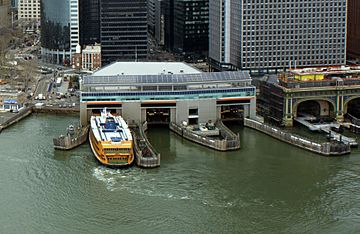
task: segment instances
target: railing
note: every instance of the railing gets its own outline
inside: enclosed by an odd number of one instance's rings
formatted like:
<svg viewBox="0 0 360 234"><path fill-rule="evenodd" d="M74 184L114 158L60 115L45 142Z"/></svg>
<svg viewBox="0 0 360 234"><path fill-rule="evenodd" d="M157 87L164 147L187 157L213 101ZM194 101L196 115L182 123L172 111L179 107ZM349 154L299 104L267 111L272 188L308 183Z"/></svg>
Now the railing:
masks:
<svg viewBox="0 0 360 234"><path fill-rule="evenodd" d="M169 125L170 129L181 136L189 140L208 147L214 149L221 151L234 150L239 149L240 147L240 140L239 135L232 133L230 135L229 131L231 132L226 126L221 123L220 126L220 132L225 139L219 140L221 139L215 139L204 136L199 135L197 134L193 131L184 127L171 122Z"/></svg>
<svg viewBox="0 0 360 234"><path fill-rule="evenodd" d="M144 129L147 129L147 123L145 122L141 127L141 125L133 128L132 131L133 132L134 148L136 156L136 162L138 166L147 168L156 167L160 166L160 153L158 153L148 140L146 135Z"/></svg>
<svg viewBox="0 0 360 234"><path fill-rule="evenodd" d="M350 126L350 131L356 134L360 134L360 119L357 118L347 113L346 115L345 113L345 118L346 118L351 121L352 124Z"/></svg>
<svg viewBox="0 0 360 234"><path fill-rule="evenodd" d="M352 124L359 126L360 126L360 119L357 118L348 113L345 115L346 118L350 120Z"/></svg>
<svg viewBox="0 0 360 234"><path fill-rule="evenodd" d="M273 137L280 140L305 149L319 154L328 156L333 155L340 155L347 154L351 152L350 145L335 141L322 143L317 143L303 137L297 136L297 135L282 131L281 129L271 126L249 119L245 118L244 123L245 126L255 129Z"/></svg>
<svg viewBox="0 0 360 234"><path fill-rule="evenodd" d="M219 121L216 122L216 128L217 126L220 130L220 133L222 137L226 140L226 148L227 150L238 149L240 148L240 137L239 133L236 134L226 127L223 122L219 120Z"/></svg>

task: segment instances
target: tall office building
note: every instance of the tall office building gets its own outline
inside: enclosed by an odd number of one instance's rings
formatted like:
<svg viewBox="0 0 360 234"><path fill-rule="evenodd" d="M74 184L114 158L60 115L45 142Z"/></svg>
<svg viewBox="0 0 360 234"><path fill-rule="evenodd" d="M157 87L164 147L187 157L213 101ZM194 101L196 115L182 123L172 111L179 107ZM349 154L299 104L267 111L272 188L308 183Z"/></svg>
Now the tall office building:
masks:
<svg viewBox="0 0 360 234"><path fill-rule="evenodd" d="M287 68L295 65L299 67L346 64L346 28L347 0L310 0L306 1L284 0L261 1L257 0L211 0L210 4L209 37L209 50L210 64L215 70L244 69L261 72Z"/></svg>
<svg viewBox="0 0 360 234"><path fill-rule="evenodd" d="M79 27L80 33L80 44L83 48L88 45L93 45L97 43L100 43L100 0L79 0L79 13L80 29Z"/></svg>
<svg viewBox="0 0 360 234"><path fill-rule="evenodd" d="M208 35L209 13L209 0L174 0L174 24L173 28L174 32L174 43L173 50L176 52L196 52L200 53L203 52L207 52L208 48Z"/></svg>
<svg viewBox="0 0 360 234"><path fill-rule="evenodd" d="M348 24L347 45L347 54L350 59L356 59L360 60L360 1L358 0L348 0Z"/></svg>
<svg viewBox="0 0 360 234"><path fill-rule="evenodd" d="M40 0L19 0L18 5L18 19L21 20L25 20L29 21L34 20L39 21L40 19Z"/></svg>
<svg viewBox="0 0 360 234"><path fill-rule="evenodd" d="M148 29L150 34L153 35L155 34L155 30L156 18L157 17L156 12L156 2L159 0L148 0L147 3L147 7L148 11L147 15L148 23Z"/></svg>
<svg viewBox="0 0 360 234"><path fill-rule="evenodd" d="M79 43L79 17L78 0L65 0L61 1L57 0L41 0L41 43L42 59L47 62L61 64L70 64L72 54L76 52L76 47Z"/></svg>
<svg viewBox="0 0 360 234"><path fill-rule="evenodd" d="M147 31L147 0L124 0L120 1L116 0L100 0L100 38L102 50L102 64L109 64L110 62L119 60L123 61L130 60L130 61L141 60L147 58L147 46L148 42Z"/></svg>
<svg viewBox="0 0 360 234"><path fill-rule="evenodd" d="M39 28L40 24L40 0L19 0L18 3L18 18L27 31L33 31Z"/></svg>

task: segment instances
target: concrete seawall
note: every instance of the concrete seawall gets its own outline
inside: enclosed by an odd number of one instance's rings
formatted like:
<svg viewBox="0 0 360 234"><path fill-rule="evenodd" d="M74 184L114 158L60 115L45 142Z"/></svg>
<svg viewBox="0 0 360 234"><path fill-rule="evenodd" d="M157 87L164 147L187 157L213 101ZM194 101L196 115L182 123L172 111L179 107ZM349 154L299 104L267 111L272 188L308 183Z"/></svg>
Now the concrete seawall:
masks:
<svg viewBox="0 0 360 234"><path fill-rule="evenodd" d="M80 110L77 108L59 108L49 107L41 108L37 108L33 106L30 106L23 109L16 114L6 120L1 124L0 125L0 132L5 129L20 121L28 116L33 113L43 113L56 114L60 113L69 114L79 114Z"/></svg>
<svg viewBox="0 0 360 234"><path fill-rule="evenodd" d="M20 112L13 116L8 119L0 125L0 132L4 129L5 129L16 123L30 115L32 112L32 107L27 107L23 109Z"/></svg>
<svg viewBox="0 0 360 234"><path fill-rule="evenodd" d="M245 118L244 122L244 126L257 130L266 134L272 137L282 141L298 147L321 155L328 156L336 156L348 154L352 151L351 150L350 145L339 142L331 142L317 143L310 140L281 130L281 129L253 120Z"/></svg>

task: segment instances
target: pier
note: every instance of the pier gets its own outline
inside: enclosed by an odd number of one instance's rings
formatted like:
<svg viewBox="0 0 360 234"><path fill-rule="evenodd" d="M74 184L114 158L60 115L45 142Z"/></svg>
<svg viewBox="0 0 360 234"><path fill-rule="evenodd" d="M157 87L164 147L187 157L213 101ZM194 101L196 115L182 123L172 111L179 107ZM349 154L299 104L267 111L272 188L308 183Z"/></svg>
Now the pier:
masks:
<svg viewBox="0 0 360 234"><path fill-rule="evenodd" d="M0 125L0 131L1 133L3 129L7 128L23 119L30 115L33 111L33 109L31 105L30 107L26 107L18 112L18 113L11 117L7 119L2 123Z"/></svg>
<svg viewBox="0 0 360 234"><path fill-rule="evenodd" d="M179 135L189 140L202 145L219 151L223 151L236 150L240 149L240 138L239 134L235 134L229 129L219 120L215 125L219 130L221 139L218 139L202 135L192 130L188 126L179 125L173 122L169 124L170 129Z"/></svg>
<svg viewBox="0 0 360 234"><path fill-rule="evenodd" d="M350 119L349 127L350 131L356 134L360 134L360 119L357 118L349 114L346 114L345 116L349 121Z"/></svg>
<svg viewBox="0 0 360 234"><path fill-rule="evenodd" d="M135 159L136 161L137 166L147 168L152 168L159 167L160 165L160 153L158 153L148 140L146 134L145 136L145 132L147 129L147 124L146 122L142 125L135 125L131 127L133 137L134 145L134 150L136 157Z"/></svg>
<svg viewBox="0 0 360 234"><path fill-rule="evenodd" d="M345 136L332 130L332 128L339 129L342 125L338 123L334 123L314 124L308 121L313 119L308 119L311 117L298 117L293 119L295 120L295 121L303 125L309 129L309 130L314 131L325 132L329 137L330 138L337 141L342 142L345 144L350 144L351 147L357 147L358 145L357 141L355 139L348 137Z"/></svg>
<svg viewBox="0 0 360 234"><path fill-rule="evenodd" d="M336 156L348 154L351 152L350 144L346 144L342 142L337 141L333 141L321 143L317 143L303 137L298 136L282 130L278 128L253 120L246 118L244 121L244 126L257 130L275 138L282 141L298 147L321 155L328 156Z"/></svg>

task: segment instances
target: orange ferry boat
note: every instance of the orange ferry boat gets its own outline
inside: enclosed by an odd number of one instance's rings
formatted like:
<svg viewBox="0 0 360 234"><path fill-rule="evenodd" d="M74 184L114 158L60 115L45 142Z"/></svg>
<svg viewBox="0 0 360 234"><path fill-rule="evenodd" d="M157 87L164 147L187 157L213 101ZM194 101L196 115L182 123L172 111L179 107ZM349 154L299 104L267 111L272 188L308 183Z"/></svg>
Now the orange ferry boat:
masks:
<svg viewBox="0 0 360 234"><path fill-rule="evenodd" d="M90 120L90 128L89 139L92 151L98 161L104 165L114 167L118 167L130 165L134 162L133 141L131 133L126 123L121 116L114 116L104 108L100 116L92 116Z"/></svg>

